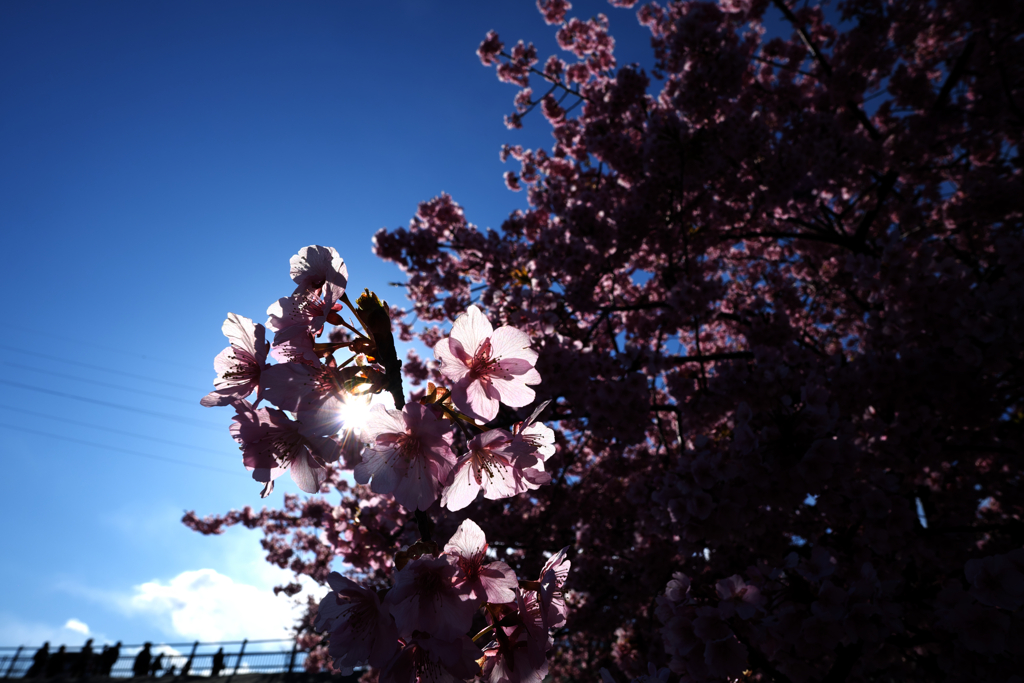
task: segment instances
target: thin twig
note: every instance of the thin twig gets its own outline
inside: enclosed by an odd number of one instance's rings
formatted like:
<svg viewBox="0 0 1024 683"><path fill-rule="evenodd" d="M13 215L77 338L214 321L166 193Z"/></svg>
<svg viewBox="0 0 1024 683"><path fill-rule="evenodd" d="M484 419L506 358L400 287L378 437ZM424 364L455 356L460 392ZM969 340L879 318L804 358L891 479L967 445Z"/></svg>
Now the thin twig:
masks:
<svg viewBox="0 0 1024 683"><path fill-rule="evenodd" d="M805 76L817 79L818 77L814 74L801 69L762 58L756 55L752 55L752 59L765 64L778 68L795 72Z"/></svg>

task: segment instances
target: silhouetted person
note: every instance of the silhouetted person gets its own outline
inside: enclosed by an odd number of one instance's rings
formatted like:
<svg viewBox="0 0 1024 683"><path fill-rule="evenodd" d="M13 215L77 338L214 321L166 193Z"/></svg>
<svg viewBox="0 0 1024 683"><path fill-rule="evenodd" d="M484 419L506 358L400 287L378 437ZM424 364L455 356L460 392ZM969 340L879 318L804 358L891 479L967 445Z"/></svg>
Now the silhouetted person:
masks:
<svg viewBox="0 0 1024 683"><path fill-rule="evenodd" d="M150 648L152 643L146 642L140 652L136 655L133 666L133 673L134 677L144 677L148 674L150 666L151 656Z"/></svg>
<svg viewBox="0 0 1024 683"><path fill-rule="evenodd" d="M163 653L159 653L150 666L149 673L151 677L155 677L159 671L163 668Z"/></svg>
<svg viewBox="0 0 1024 683"><path fill-rule="evenodd" d="M213 655L213 661L211 671L211 677L217 677L224 668L224 657L223 646Z"/></svg>
<svg viewBox="0 0 1024 683"><path fill-rule="evenodd" d="M98 671L99 675L105 676L109 677L120 656L121 641L118 641L113 647L107 648L101 656Z"/></svg>
<svg viewBox="0 0 1024 683"><path fill-rule="evenodd" d="M37 651L33 657L33 663L24 676L26 678L35 678L45 675L47 662L49 655L49 643L45 641L41 648Z"/></svg>
<svg viewBox="0 0 1024 683"><path fill-rule="evenodd" d="M66 661L66 649L64 645L61 645L58 650L49 657L46 667L46 677L49 678L55 676L63 675Z"/></svg>
<svg viewBox="0 0 1024 683"><path fill-rule="evenodd" d="M72 666L70 673L72 677L83 677L88 674L93 654L92 645L93 639L88 639L76 657Z"/></svg>

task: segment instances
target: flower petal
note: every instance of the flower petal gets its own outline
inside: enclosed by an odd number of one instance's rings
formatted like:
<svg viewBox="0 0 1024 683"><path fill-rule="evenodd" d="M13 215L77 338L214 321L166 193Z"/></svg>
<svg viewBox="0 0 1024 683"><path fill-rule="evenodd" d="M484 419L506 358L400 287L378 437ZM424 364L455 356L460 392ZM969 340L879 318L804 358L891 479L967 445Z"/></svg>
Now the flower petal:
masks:
<svg viewBox="0 0 1024 683"><path fill-rule="evenodd" d="M471 454L460 458L450 476L449 484L442 494L441 505L452 511L458 511L469 505L478 495L480 488L476 482L472 472Z"/></svg>
<svg viewBox="0 0 1024 683"><path fill-rule="evenodd" d="M494 331L491 337L491 354L494 359L520 359L528 362L530 366L534 366L539 354L531 348L532 341L528 334L518 329L506 325Z"/></svg>
<svg viewBox="0 0 1024 683"><path fill-rule="evenodd" d="M249 318L232 313L228 313L226 319L222 325L222 331L233 347L247 351L250 356L260 364L265 363L270 344L265 341L265 330L262 325L256 324Z"/></svg>
<svg viewBox="0 0 1024 683"><path fill-rule="evenodd" d="M529 387L519 378L509 380L493 376L492 380L494 389L500 397L500 401L511 407L521 407L526 406L533 402L536 396L535 391Z"/></svg>
<svg viewBox="0 0 1024 683"><path fill-rule="evenodd" d="M468 360L465 356L464 348L461 343L453 339L442 339L435 345L434 350L435 358L440 362L439 372L453 382L459 382L469 371Z"/></svg>
<svg viewBox="0 0 1024 683"><path fill-rule="evenodd" d="M471 519L466 519L461 524L445 546L443 550L447 553L456 553L464 557L469 558L481 555L485 552L487 545L485 534L481 528Z"/></svg>
<svg viewBox="0 0 1024 683"><path fill-rule="evenodd" d="M478 307L470 306L465 313L456 319L450 337L460 342L468 355L471 357L475 355L480 346L493 333L493 327Z"/></svg>
<svg viewBox="0 0 1024 683"><path fill-rule="evenodd" d="M467 376L454 385L452 392L452 400L458 410L472 417L487 422L495 418L498 412L500 401L499 391L490 383Z"/></svg>
<svg viewBox="0 0 1024 683"><path fill-rule="evenodd" d="M327 473L325 468L317 466L307 451L293 459L290 468L291 477L301 490L308 493L319 493L320 485L327 479Z"/></svg>
<svg viewBox="0 0 1024 683"><path fill-rule="evenodd" d="M394 496L397 502L409 510L427 510L438 498L437 481L430 475L425 458L417 456L409 465L405 474L398 483L394 490Z"/></svg>

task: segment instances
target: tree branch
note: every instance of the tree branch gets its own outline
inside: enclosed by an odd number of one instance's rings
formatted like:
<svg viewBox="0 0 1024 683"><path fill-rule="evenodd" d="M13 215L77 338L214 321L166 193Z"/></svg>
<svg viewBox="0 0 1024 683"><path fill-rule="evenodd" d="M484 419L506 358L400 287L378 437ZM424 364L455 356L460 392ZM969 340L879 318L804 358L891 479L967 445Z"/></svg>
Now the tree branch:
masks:
<svg viewBox="0 0 1024 683"><path fill-rule="evenodd" d="M890 170L882 177L879 187L875 206L864 215L853 236L854 240L859 243L863 243L871 225L880 212L883 205L888 195L892 190L899 175L895 170Z"/></svg>
<svg viewBox="0 0 1024 683"><path fill-rule="evenodd" d="M746 351L738 351L736 352L727 352L681 356L675 356L665 357L666 363L673 366L691 363L703 363L727 360L754 359L754 352Z"/></svg>
<svg viewBox="0 0 1024 683"><path fill-rule="evenodd" d="M778 8L792 25L805 45L812 53L827 77L831 78L833 71L823 54L797 19L795 15L782 0L772 0L773 4ZM854 100L848 100L846 104L865 128L872 139L878 141L882 139L882 135L872 123L866 114Z"/></svg>
<svg viewBox="0 0 1024 683"><path fill-rule="evenodd" d="M428 543L432 541L431 536L434 526L434 522L426 512L421 510L415 510L415 519L420 536L420 540Z"/></svg>
<svg viewBox="0 0 1024 683"><path fill-rule="evenodd" d="M831 77L832 73L832 69L825 59L824 56L813 42L810 36L798 21L794 14L782 0L772 0L773 4L780 10L798 33L806 47L810 50L820 65L827 76Z"/></svg>
<svg viewBox="0 0 1024 683"><path fill-rule="evenodd" d="M729 234L729 237L739 239L799 239L822 242L831 244L849 249L855 253L874 255L874 251L865 244L858 244L852 238L839 235L832 236L824 234L769 232Z"/></svg>
<svg viewBox="0 0 1024 683"><path fill-rule="evenodd" d="M932 108L933 111L937 111L945 107L949 99L952 90L962 77L968 62L976 46L976 37L972 34L950 72L938 95L936 100Z"/></svg>

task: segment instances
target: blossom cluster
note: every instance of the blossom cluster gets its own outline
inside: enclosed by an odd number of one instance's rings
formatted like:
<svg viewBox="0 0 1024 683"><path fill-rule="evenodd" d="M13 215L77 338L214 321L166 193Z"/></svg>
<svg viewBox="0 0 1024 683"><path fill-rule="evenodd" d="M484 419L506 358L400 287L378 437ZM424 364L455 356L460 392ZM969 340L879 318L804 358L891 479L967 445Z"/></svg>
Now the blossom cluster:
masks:
<svg viewBox="0 0 1024 683"><path fill-rule="evenodd" d="M554 433L533 416L512 426L512 432L500 427L481 429L496 417L501 403L515 409L527 406L536 398L532 386L541 381L529 335L506 325L495 330L479 308L472 306L456 320L450 336L434 346L441 372L452 384L451 389L435 388L430 397L409 404L388 380L396 363L388 306L367 291L353 306L346 293L348 267L334 248L313 245L300 250L290 261L295 291L269 306L266 327L231 312L221 328L231 344L215 358L215 390L200 401L205 406L232 405L236 412L230 432L243 451L243 463L264 486L263 497L273 490L273 481L287 471L302 491L317 494L326 480L328 464L337 462L347 447L360 453L361 461L354 465L354 478L376 493L392 495L405 509L425 511L439 499L452 512L468 506L481 493L488 499L508 498L551 481L543 461L553 453ZM328 322L356 333L351 341L317 343ZM465 433L466 453L457 458L452 448L456 426ZM368 402L372 395L387 389L398 409ZM362 333L339 314L347 304L363 327ZM348 348L351 358L339 364L333 353ZM352 409L367 408L363 422ZM273 345L266 341L266 328L274 332ZM264 399L278 408L258 408ZM246 400L255 392L255 405ZM269 365L268 355L280 362Z"/></svg>
<svg viewBox="0 0 1024 683"><path fill-rule="evenodd" d="M478 675L492 683L539 683L547 673L547 652L552 643L549 631L565 623L566 607L562 590L570 566L565 549L550 556L537 580L519 580L507 563L490 558L484 532L471 520L465 519L442 550L435 543L420 541L398 555L392 586L378 591L364 587L334 572L326 579L333 590L319 604L314 628L329 633L329 651L335 666L344 672L368 664L379 670L380 683L412 683L419 680L459 681ZM474 626L484 625L473 636L467 635Z"/></svg>
<svg viewBox="0 0 1024 683"><path fill-rule="evenodd" d="M496 425L502 403L512 409L527 407L536 399L532 386L541 382L529 335L508 325L495 329L476 305L455 320L450 336L434 345L440 373L452 386L431 386L431 392L407 404L395 371L401 365L395 354L389 307L367 291L353 305L346 293L349 272L335 249L314 245L301 249L290 261L295 291L269 306L266 327L231 312L222 328L231 345L215 358L215 390L201 400L203 406L232 405L236 412L230 432L242 449L244 465L269 496L275 479L287 471L301 490L317 494L330 478L339 489L348 488L336 473L348 467L355 482L415 513L421 539L396 554L394 585L379 594L335 572L319 577L335 589L320 604L313 628L329 632L330 652L338 669L369 665L383 670L384 681L463 680L481 673L492 683L539 682L547 672L548 630L564 625L566 608L561 592L570 565L564 550L552 556L536 581L520 581L506 562L485 562L488 544L480 527L466 518L443 550L430 540L431 521L422 513L439 505L452 512L464 509L482 493L485 499L503 499L534 490L552 480L543 463L554 453L554 431L537 420L547 401L523 419ZM221 525L191 517L187 523L208 533L217 533ZM487 626L471 639L466 635L480 609ZM346 330L319 342L327 324ZM394 407L371 398L386 391ZM349 323L340 313L347 305L357 322ZM351 357L339 363L334 354L345 348ZM339 533L358 534L351 524ZM267 328L274 333L273 344L266 342ZM391 570L377 558L377 569ZM258 407L264 400L277 408ZM359 564L373 566L369 556Z"/></svg>

